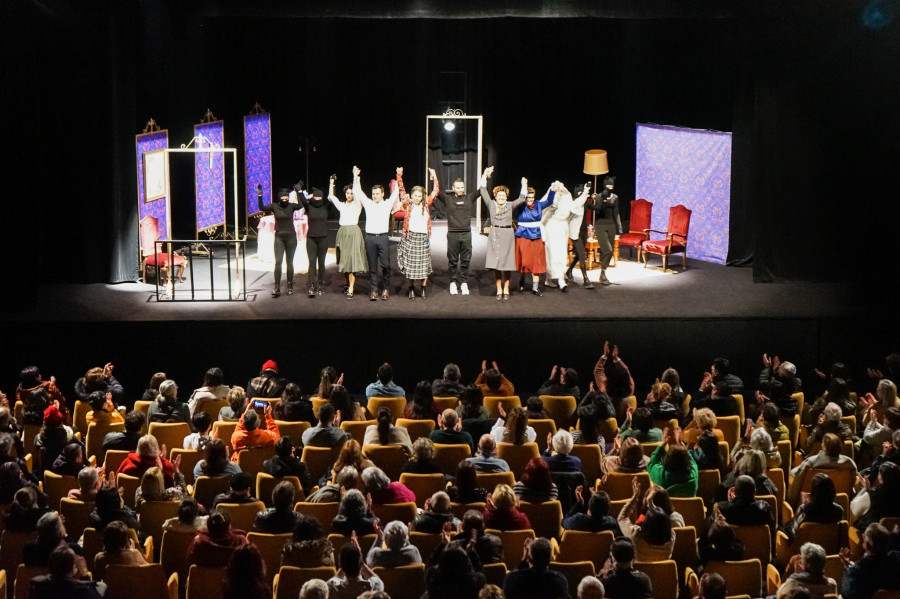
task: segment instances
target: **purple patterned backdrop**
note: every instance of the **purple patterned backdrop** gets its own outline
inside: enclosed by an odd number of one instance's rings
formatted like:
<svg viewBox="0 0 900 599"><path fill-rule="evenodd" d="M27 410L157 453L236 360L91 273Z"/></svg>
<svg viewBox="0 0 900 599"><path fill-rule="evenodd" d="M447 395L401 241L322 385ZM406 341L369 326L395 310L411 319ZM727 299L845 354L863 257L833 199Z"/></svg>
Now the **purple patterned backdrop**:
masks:
<svg viewBox="0 0 900 599"><path fill-rule="evenodd" d="M730 199L732 134L667 126L638 124L636 128L636 173L635 197L653 201L651 228L665 231L668 220L669 208L681 204L692 210L687 251L687 257L724 265L728 254ZM651 238L661 237L655 234Z"/></svg>
<svg viewBox="0 0 900 599"><path fill-rule="evenodd" d="M245 158L246 213L248 217L258 212L256 185L261 185L263 189L263 204L268 204L272 202L271 147L271 134L270 117L268 113L244 116Z"/></svg>
<svg viewBox="0 0 900 599"><path fill-rule="evenodd" d="M155 132L136 135L137 190L138 191L139 221L146 216L152 216L158 219L159 239L169 239L167 216L167 206L168 198L164 197L145 203L144 178L144 168L143 153L151 151L168 148L168 134L167 129Z"/></svg>
<svg viewBox="0 0 900 599"><path fill-rule="evenodd" d="M196 228L198 232L207 228L225 224L225 189L224 152L196 152L195 157ZM224 126L222 120L209 123L195 125L194 130L195 137L203 134L215 147L224 148ZM194 144L199 149L204 146Z"/></svg>

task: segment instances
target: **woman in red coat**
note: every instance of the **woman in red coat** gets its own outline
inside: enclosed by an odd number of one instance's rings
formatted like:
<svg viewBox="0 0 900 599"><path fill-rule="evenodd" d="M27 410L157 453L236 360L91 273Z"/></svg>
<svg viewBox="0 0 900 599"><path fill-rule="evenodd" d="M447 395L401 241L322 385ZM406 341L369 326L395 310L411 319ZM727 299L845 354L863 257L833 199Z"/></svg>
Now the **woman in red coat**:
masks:
<svg viewBox="0 0 900 599"><path fill-rule="evenodd" d="M503 531L512 530L524 530L532 528L531 524L526 514L518 510L518 500L511 486L504 484L500 484L495 488L494 492L488 495L484 515L485 528L495 529Z"/></svg>
<svg viewBox="0 0 900 599"><path fill-rule="evenodd" d="M147 470L153 467L158 467L162 470L166 488L174 486L174 475L177 467L173 463L166 459L160 449L155 436L145 435L139 439L135 453L129 453L117 470L117 474L124 474L136 477L140 479ZM175 461L181 461L179 456Z"/></svg>

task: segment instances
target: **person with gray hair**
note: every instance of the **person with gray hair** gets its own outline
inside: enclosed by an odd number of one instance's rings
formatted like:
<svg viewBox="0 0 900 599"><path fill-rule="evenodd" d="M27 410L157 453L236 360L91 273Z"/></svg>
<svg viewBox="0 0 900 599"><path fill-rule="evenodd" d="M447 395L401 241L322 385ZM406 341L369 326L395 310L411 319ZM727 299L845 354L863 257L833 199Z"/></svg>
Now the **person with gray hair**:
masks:
<svg viewBox="0 0 900 599"><path fill-rule="evenodd" d="M756 399L760 405L771 400L779 409L782 415L792 417L798 412L798 402L792 395L801 391L802 387L801 379L796 376L796 367L793 363L781 360L777 355L770 358L767 354L763 354L763 361L764 367L759 376L759 389L756 394Z"/></svg>
<svg viewBox="0 0 900 599"><path fill-rule="evenodd" d="M375 525L379 519L371 511L371 499L357 489L344 490L338 510L338 515L332 520L332 532L348 536L354 532L359 536L375 533Z"/></svg>
<svg viewBox="0 0 900 599"><path fill-rule="evenodd" d="M577 587L576 599L604 599L605 593L604 587L601 581L594 576L590 575L582 578Z"/></svg>
<svg viewBox="0 0 900 599"><path fill-rule="evenodd" d="M568 583L566 577L559 572L550 570L548 566L552 558L552 546L547 538L538 538L525 540L525 558L519 568L509 572L506 577L503 588L505 597L509 599L541 599L551 597L569 597Z"/></svg>
<svg viewBox="0 0 900 599"><path fill-rule="evenodd" d="M824 408L818 418L817 423L810 432L804 449L807 453L813 448L815 444L822 442L826 434L831 433L837 435L841 441L851 440L855 442L857 439L853 430L848 425L841 421L842 413L840 406L833 402L829 402Z"/></svg>
<svg viewBox="0 0 900 599"><path fill-rule="evenodd" d="M79 472L77 477L79 488L68 490L67 498L85 502L93 502L97 493L103 481L99 478L99 470L94 467L86 467Z"/></svg>
<svg viewBox="0 0 900 599"><path fill-rule="evenodd" d="M175 466L165 456L165 452L161 451L156 438L150 435L144 435L139 439L136 452L128 454L115 473L129 475L140 479L147 470L153 467L160 467L162 471L166 488L174 487Z"/></svg>
<svg viewBox="0 0 900 599"><path fill-rule="evenodd" d="M467 444L474 453L475 450L475 443L470 433L466 431L462 430L462 420L454 409L448 408L439 414L437 421L438 427L429 433L429 439L436 444Z"/></svg>
<svg viewBox="0 0 900 599"><path fill-rule="evenodd" d="M890 550L891 534L884 526L878 523L872 523L865 530L861 543L864 555L854 563L850 561L850 552L848 548L842 548L840 556L846 567L843 575L841 593L842 599L871 599L879 589L900 589L900 552Z"/></svg>
<svg viewBox="0 0 900 599"><path fill-rule="evenodd" d="M793 557L791 561L794 571L782 584L778 589L776 599L785 599L789 592L797 588L807 588L811 595L815 597L838 593L837 585L835 580L825 576L825 570L827 558L825 549L817 544L808 542L802 545L799 555Z"/></svg>
<svg viewBox="0 0 900 599"><path fill-rule="evenodd" d="M29 566L38 566L47 567L52 552L59 547L68 547L75 551L80 572L86 574L88 570L81 547L74 543L67 543L65 526L59 514L55 512L48 512L39 518L36 526L37 538L26 543L23 549L21 562Z"/></svg>
<svg viewBox="0 0 900 599"><path fill-rule="evenodd" d="M424 510L420 510L416 518L412 524L412 530L419 532L431 534L440 534L447 522L456 530L461 522L451 510L451 501L449 495L443 491L438 491L425 501Z"/></svg>
<svg viewBox="0 0 900 599"><path fill-rule="evenodd" d="M160 383L159 392L154 402L150 404L148 412L148 422L154 422L169 423L184 422L191 426L191 416L190 409L188 404L177 399L178 387L174 380L168 379Z"/></svg>
<svg viewBox="0 0 900 599"><path fill-rule="evenodd" d="M398 482L391 482L389 477L380 469L374 466L370 466L362 471L361 475L361 479L367 493L370 497L373 504L378 505L413 502L417 501L415 495L408 487Z"/></svg>
<svg viewBox="0 0 900 599"><path fill-rule="evenodd" d="M299 599L329 599L329 590L325 581L321 579L312 579L307 581L302 585L299 596Z"/></svg>
<svg viewBox="0 0 900 599"><path fill-rule="evenodd" d="M359 478L359 474L357 470L354 466L348 465L341 469L335 478L334 483L322 486L316 491L307 497L305 501L312 503L334 503L342 500L341 489L352 489L357 487Z"/></svg>
<svg viewBox="0 0 900 599"><path fill-rule="evenodd" d="M547 449L543 452L542 457L548 465L551 472L581 472L582 467L580 458L570 455L574 444L572 436L567 430L561 429L554 434L548 433L547 438Z"/></svg>
<svg viewBox="0 0 900 599"><path fill-rule="evenodd" d="M478 454L473 457L466 458L467 461L471 462L479 473L493 473L506 472L511 471L507 461L494 457L496 450L496 443L493 437L489 434L483 434L479 441L478 448Z"/></svg>
<svg viewBox="0 0 900 599"><path fill-rule="evenodd" d="M366 557L366 562L369 567L391 567L422 563L421 555L417 547L409 543L409 532L406 524L399 521L391 521L382 529L376 522L375 527L377 537ZM382 544L387 547L382 549Z"/></svg>
<svg viewBox="0 0 900 599"><path fill-rule="evenodd" d="M459 366L453 363L449 363L444 367L442 379L435 379L432 383L432 392L435 397L458 397L465 391L466 386L460 382L461 374Z"/></svg>

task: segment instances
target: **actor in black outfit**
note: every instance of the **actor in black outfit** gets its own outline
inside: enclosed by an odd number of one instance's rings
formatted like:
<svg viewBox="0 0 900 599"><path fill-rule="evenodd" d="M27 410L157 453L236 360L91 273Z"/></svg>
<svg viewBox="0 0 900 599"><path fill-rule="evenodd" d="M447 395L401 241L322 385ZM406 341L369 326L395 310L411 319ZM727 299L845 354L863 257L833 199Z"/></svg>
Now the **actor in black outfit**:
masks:
<svg viewBox="0 0 900 599"><path fill-rule="evenodd" d="M481 200L480 192L465 193L465 182L461 179L456 179L453 184L451 192L446 192L438 196L446 211L448 223L447 250L447 255L449 263L448 272L450 280L450 292L453 296L458 292L463 295L469 295L467 282L469 273L469 267L472 255L471 210L474 203Z"/></svg>
<svg viewBox="0 0 900 599"><path fill-rule="evenodd" d="M603 285L611 284L606 275L606 271L612 259L615 240L615 236L622 233L622 226L619 213L617 194L613 193L615 177L606 176L603 183L604 187L602 192L594 194L591 199L585 202L585 209L594 210L593 224L595 237L598 242L600 256L601 272L599 282ZM568 270L569 277L577 261L581 261L583 274L587 275L584 269L584 256L578 252L579 243L572 243L576 250L576 254ZM587 217L586 213L582 222L581 237L582 241L587 238ZM587 282L587 276L583 279Z"/></svg>
<svg viewBox="0 0 900 599"><path fill-rule="evenodd" d="M261 185L257 185L257 195L258 207L260 211L272 213L275 217L275 228L274 251L275 266L274 275L275 284L272 293L273 298L280 296L280 286L282 263L282 259L286 260L287 280L287 291L290 296L293 292L293 260L297 245L297 238L293 223L293 212L302 208L299 202L290 202L290 191L286 188L279 189L279 202L263 206Z"/></svg>
<svg viewBox="0 0 900 599"><path fill-rule="evenodd" d="M309 261L309 266L307 282L309 298L324 294L325 263L328 247L328 231L327 222L329 211L329 203L321 189L313 188L310 194L306 194L302 188L302 181L294 186L295 192L307 214L308 224L308 231L306 244Z"/></svg>

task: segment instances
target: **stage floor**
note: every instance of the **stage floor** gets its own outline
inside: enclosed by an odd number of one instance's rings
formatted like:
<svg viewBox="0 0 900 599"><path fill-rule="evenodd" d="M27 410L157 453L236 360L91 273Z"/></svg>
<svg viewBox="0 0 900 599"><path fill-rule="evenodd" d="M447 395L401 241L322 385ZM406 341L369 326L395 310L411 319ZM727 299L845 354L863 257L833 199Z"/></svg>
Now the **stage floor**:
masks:
<svg viewBox="0 0 900 599"><path fill-rule="evenodd" d="M348 301L343 294L344 276L337 271L333 249L329 251L326 269L327 294L310 300L306 294L305 260L295 260L295 294L287 297L284 282L281 297L272 299L272 264L257 260L255 240L248 241L246 279L247 297L246 301L157 301L152 270L147 283L41 286L36 305L26 312L4 313L0 319L7 322L84 322L107 321L140 322L179 320L412 319L588 319L592 320L725 318L730 319L825 319L850 315L855 311L848 290L831 283L796 282L772 284L754 284L751 269L722 266L688 259L688 268L682 272L680 256L671 260L668 273L662 271L660 258L652 255L649 267L629 259L630 249L624 249L619 263L607 271L612 286L597 286L591 290L582 289L580 272L576 270L576 283L565 293L548 288L541 297L515 291L519 276L513 272L511 298L507 301L496 301L493 271L484 270L487 237L474 234L468 297L448 294L446 247L446 222L435 222L431 241L434 272L428 284L427 299L411 301L405 296L407 286L396 265L397 237L390 243L393 272L390 301L370 301L368 276L358 276L354 298ZM197 298L209 297L210 268L206 256L194 258L194 282ZM218 298L226 297L227 271L224 258L216 257L213 266ZM190 296L190 283L177 283L174 296L180 300ZM588 276L596 282L600 270L591 270Z"/></svg>

